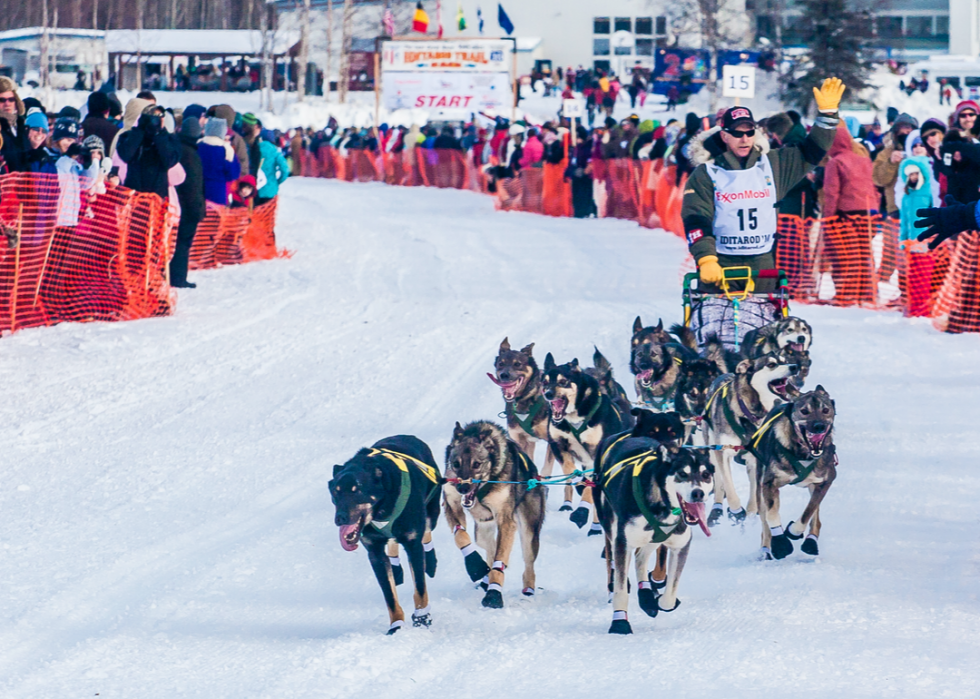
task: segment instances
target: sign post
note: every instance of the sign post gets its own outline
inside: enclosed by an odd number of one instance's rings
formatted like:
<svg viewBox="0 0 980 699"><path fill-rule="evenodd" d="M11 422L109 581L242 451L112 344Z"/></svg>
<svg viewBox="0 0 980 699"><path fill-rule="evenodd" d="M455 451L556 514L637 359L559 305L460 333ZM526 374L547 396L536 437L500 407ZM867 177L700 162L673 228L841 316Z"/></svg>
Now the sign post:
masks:
<svg viewBox="0 0 980 699"><path fill-rule="evenodd" d="M740 102L740 98L755 99L755 89L756 67L749 65L723 65L723 97L735 97L737 107Z"/></svg>
<svg viewBox="0 0 980 699"><path fill-rule="evenodd" d="M582 118L584 111L582 103L577 99L564 99L562 105L562 115L566 118L570 120L571 128L571 143L573 147L577 144L576 118Z"/></svg>

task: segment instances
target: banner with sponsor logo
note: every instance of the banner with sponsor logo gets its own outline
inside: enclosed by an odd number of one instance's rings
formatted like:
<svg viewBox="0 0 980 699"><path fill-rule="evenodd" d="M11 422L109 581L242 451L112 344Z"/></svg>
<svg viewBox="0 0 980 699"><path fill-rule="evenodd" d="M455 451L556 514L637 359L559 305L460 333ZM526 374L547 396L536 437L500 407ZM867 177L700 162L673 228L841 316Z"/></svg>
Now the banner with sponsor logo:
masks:
<svg viewBox="0 0 980 699"><path fill-rule="evenodd" d="M385 41L382 57L383 72L467 72L510 73L512 63L510 55L515 43L511 41L461 39L442 41Z"/></svg>

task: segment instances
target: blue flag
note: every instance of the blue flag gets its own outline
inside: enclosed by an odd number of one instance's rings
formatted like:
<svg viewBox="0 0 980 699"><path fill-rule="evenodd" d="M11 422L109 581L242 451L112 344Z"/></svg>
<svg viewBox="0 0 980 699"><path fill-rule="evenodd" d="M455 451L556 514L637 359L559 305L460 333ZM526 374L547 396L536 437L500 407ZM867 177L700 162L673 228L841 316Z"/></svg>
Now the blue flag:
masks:
<svg viewBox="0 0 980 699"><path fill-rule="evenodd" d="M514 26L501 4L498 2L498 23L508 36L514 31Z"/></svg>
<svg viewBox="0 0 980 699"><path fill-rule="evenodd" d="M484 21L482 15L482 11L480 7L477 8L477 13L479 29L479 32L482 36L484 29Z"/></svg>

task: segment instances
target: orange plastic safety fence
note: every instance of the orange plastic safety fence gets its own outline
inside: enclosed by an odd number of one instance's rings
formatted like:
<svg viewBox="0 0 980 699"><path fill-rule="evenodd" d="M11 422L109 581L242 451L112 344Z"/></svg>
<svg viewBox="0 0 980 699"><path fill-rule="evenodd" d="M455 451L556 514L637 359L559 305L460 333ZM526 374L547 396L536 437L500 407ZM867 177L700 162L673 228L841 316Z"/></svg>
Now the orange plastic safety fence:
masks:
<svg viewBox="0 0 980 699"><path fill-rule="evenodd" d="M231 208L209 203L206 216L198 225L190 253L189 268L195 270L212 268L225 265L269 259L291 255L288 251L277 249L274 230L277 205L277 198L253 209L245 208Z"/></svg>
<svg viewBox="0 0 980 699"><path fill-rule="evenodd" d="M58 175L17 173L0 177L0 219L11 233L0 254L0 331L56 324L63 321L124 320L171 314L175 303L166 276L174 236L173 221L165 201L153 194L143 194L119 187L93 197L68 181L60 187Z"/></svg>

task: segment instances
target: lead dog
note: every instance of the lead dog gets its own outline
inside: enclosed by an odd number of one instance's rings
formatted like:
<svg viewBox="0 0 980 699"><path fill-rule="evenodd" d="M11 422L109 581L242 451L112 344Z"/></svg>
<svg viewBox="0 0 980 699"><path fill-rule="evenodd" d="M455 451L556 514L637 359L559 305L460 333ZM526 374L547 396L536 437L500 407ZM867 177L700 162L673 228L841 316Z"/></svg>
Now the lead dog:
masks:
<svg viewBox="0 0 980 699"><path fill-rule="evenodd" d="M715 502L708 520L709 526L714 526L722 516L722 499L727 497L729 518L736 524L745 520L746 514L734 486L730 464L735 452L748 447L753 434L776 404L790 399L793 387L790 381L799 371L797 354L785 350L751 360L746 358L739 363L734 373L720 376L712 385L701 428L702 443L708 445L724 445L731 448L710 451L711 458L720 482L715 490ZM737 456L748 470L750 486L749 512L756 510L755 459L751 454L743 452Z"/></svg>
<svg viewBox="0 0 980 699"><path fill-rule="evenodd" d="M818 539L821 528L818 508L836 477L836 451L833 442L833 427L835 416L835 404L823 387L818 385L815 389L774 410L754 437L752 446L758 462L757 477L760 517L762 521L762 548L764 557L781 559L793 552L793 542L801 539L809 524L809 532L801 547L804 553L818 555ZM792 521L785 529L781 524L779 490L789 484L809 488L810 499L798 521Z"/></svg>
<svg viewBox="0 0 980 699"><path fill-rule="evenodd" d="M549 428L550 448L560 462L565 475L573 473L577 461L583 470L591 470L599 444L605 436L623 431L624 425L608 398L602 394L597 381L581 369L577 359L562 365L557 365L550 353L546 356L541 386L545 399L549 402L551 413ZM582 493L582 502L569 518L581 529L589 519L592 494L589 488ZM596 521L590 530L589 535L602 533Z"/></svg>
<svg viewBox="0 0 980 699"><path fill-rule="evenodd" d="M483 607L503 608L502 587L515 535L519 530L525 567L523 575L523 595L532 596L535 590L534 564L539 551L540 535L545 515L545 487L528 488L528 480L537 478L537 471L533 463L497 424L479 420L463 427L457 422L446 455L446 481L455 485L444 490L446 520L463 555L468 574L474 582L489 574ZM473 517L475 543L487 553L491 566L480 556L466 530L466 511Z"/></svg>
<svg viewBox="0 0 980 699"><path fill-rule="evenodd" d="M649 616L676 610L680 603L677 597L678 583L687 559L692 535L691 526L699 526L708 534L704 509L705 498L710 496L713 484L712 464L702 453L675 445L668 446L648 437L635 437L628 433L618 436L605 446L596 461L596 506L605 536L607 574L612 587L613 620L608 633L631 634L632 629L628 619L628 567L630 556L635 556L636 577L639 583L638 598L641 609ZM647 573L648 558L662 545L669 551L667 576L662 596L657 597Z"/></svg>
<svg viewBox="0 0 980 699"><path fill-rule="evenodd" d="M548 429L550 414L547 401L543 397L540 384L541 374L532 354L534 342L519 350L512 350L507 337L500 344L494 364L496 373L487 375L500 388L504 399L508 433L526 455L533 460L535 444L542 441L547 445L549 440ZM548 447L545 457L545 463L541 472L544 477L550 476L554 466L554 455ZM566 490L565 504L560 509L570 511L572 492L570 485Z"/></svg>
<svg viewBox="0 0 980 699"><path fill-rule="evenodd" d="M341 546L347 551L354 551L360 541L364 542L372 569L382 590L390 616L389 636L404 625L404 612L399 604L392 566L385 552L385 544L392 539L405 548L414 581L415 610L412 615L413 627L430 627L431 619L425 574L434 577L437 558L431 542L431 532L437 521L442 480L429 447L416 437L402 435L381 439L370 448L363 448L344 464L333 466L333 479L327 484L336 509L335 522L339 527Z"/></svg>

